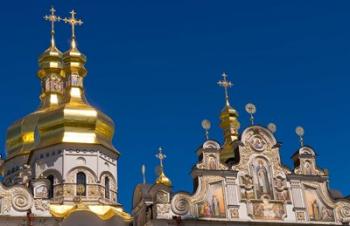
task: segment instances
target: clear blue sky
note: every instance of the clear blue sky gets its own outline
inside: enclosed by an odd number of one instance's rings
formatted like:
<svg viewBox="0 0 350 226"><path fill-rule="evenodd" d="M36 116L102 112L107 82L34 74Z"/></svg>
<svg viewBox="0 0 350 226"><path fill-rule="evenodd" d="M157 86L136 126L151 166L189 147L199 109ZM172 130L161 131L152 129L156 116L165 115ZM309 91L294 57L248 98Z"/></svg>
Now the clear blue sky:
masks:
<svg viewBox="0 0 350 226"><path fill-rule="evenodd" d="M15 120L34 110L38 106L40 86L37 76L37 57L49 45L49 24L41 19L53 3L59 15L66 16L73 7L85 23L77 32L79 48L88 56L87 66L89 73L85 80L87 95L90 102L113 118L116 124L115 145L122 154L119 163L119 200L130 211L133 187L141 181L140 167L143 162L147 165L147 180L152 183L155 179L154 168L158 163L154 156L159 145L163 146L168 157L165 161L166 174L172 179L175 191L182 190L192 191L191 168L196 161L195 149L203 142L203 132L200 125L202 119L209 118L214 126L209 133L212 138L222 141L222 132L218 126L218 117L224 102L223 90L216 85L222 71L227 71L235 86L230 90L231 102L240 112L240 120L244 128L249 124L248 116L243 109L247 102L255 103L258 109L256 117L257 123L264 125L274 121L278 126L277 139L283 143L281 154L284 163L291 166L290 156L296 151L299 143L293 129L298 125L303 125L306 131L305 142L315 148L318 154L317 164L330 170L330 185L346 194L350 193L350 173L349 123L350 107L349 100L350 66L350 1L184 1L42 1L3 1L0 11L0 27L1 71L0 94L2 107L0 124L1 138L0 142L4 144L6 128ZM57 43L62 52L68 48L70 31L68 25L57 25Z"/></svg>

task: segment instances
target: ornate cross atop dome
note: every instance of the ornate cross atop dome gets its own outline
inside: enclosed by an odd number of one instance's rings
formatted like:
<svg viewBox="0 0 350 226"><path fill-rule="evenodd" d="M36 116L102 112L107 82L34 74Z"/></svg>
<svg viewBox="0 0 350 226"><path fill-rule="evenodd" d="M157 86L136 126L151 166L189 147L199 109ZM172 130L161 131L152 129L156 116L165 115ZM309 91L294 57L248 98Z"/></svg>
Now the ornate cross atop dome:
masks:
<svg viewBox="0 0 350 226"><path fill-rule="evenodd" d="M163 152L163 151L162 147L159 147L158 150L158 154L156 154L156 158L158 158L160 162L160 172L158 177L156 181L156 184L162 184L169 187L172 186L172 183L170 179L165 175L164 170L163 161L166 157L166 156Z"/></svg>
<svg viewBox="0 0 350 226"><path fill-rule="evenodd" d="M159 147L158 150L158 154L156 154L156 158L158 158L160 162L160 165L163 169L163 161L166 157L166 155L161 151L163 151L162 147Z"/></svg>
<svg viewBox="0 0 350 226"><path fill-rule="evenodd" d="M80 19L77 19L75 16L76 14L75 10L73 10L70 12L71 16L70 18L65 18L62 20L66 23L69 23L71 25L72 33L72 38L75 38L75 26L78 25L82 25L83 23L84 22Z"/></svg>
<svg viewBox="0 0 350 226"><path fill-rule="evenodd" d="M58 22L62 20L63 19L59 16L55 15L56 10L55 10L53 6L52 6L50 10L51 14L50 15L46 15L45 14L44 19L50 22L51 24L51 47L54 47L55 45L55 41L54 37L55 33L55 22Z"/></svg>
<svg viewBox="0 0 350 226"><path fill-rule="evenodd" d="M225 97L226 105L228 106L230 105L229 101L228 88L230 88L234 85L229 81L227 79L228 75L224 72L222 75L223 79L217 82L218 85L224 88L225 93Z"/></svg>

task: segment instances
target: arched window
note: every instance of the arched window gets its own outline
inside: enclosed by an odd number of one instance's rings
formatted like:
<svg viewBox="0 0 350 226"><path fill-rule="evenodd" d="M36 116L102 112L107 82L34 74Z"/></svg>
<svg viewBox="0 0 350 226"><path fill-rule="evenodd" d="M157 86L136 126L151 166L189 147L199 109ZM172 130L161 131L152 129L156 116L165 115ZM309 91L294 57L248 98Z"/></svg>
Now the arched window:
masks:
<svg viewBox="0 0 350 226"><path fill-rule="evenodd" d="M53 175L49 175L47 178L49 181L48 194L48 198L51 199L53 198L54 194L54 177Z"/></svg>
<svg viewBox="0 0 350 226"><path fill-rule="evenodd" d="M79 196L85 196L86 194L86 177L85 173L81 172L79 172L77 173L77 177L76 179L77 183L76 194Z"/></svg>
<svg viewBox="0 0 350 226"><path fill-rule="evenodd" d="M105 198L108 199L110 198L110 182L109 177L106 176L105 179Z"/></svg>

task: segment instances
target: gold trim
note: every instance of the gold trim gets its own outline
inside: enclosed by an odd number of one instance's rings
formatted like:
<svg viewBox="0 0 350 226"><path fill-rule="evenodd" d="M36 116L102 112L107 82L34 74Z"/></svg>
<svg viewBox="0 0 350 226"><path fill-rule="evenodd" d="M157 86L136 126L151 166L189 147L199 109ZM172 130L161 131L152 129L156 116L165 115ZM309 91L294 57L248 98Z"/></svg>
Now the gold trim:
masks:
<svg viewBox="0 0 350 226"><path fill-rule="evenodd" d="M105 205L93 205L77 204L75 205L50 205L50 213L55 217L59 218L63 218L65 219L75 212L81 211L85 211L90 212L94 214L100 218L101 220L106 221L110 219L115 216L122 218L125 222L130 222L134 219L120 207L117 207Z"/></svg>

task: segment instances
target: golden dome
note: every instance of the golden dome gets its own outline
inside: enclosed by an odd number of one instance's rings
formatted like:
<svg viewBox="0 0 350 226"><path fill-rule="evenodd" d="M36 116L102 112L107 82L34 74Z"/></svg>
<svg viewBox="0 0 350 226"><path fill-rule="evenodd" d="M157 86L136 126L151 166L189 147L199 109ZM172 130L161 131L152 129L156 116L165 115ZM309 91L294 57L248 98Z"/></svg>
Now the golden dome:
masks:
<svg viewBox="0 0 350 226"><path fill-rule="evenodd" d="M224 136L224 142L223 149L220 155L220 157L221 161L225 163L228 159L233 159L235 156L233 148L233 142L237 140L239 135L238 131L240 127L240 124L238 120L239 115L237 111L230 105L228 93L228 89L232 86L231 82L227 80L227 74L224 73L222 76L223 76L223 80L222 80L217 83L225 89L225 106L222 111L220 115L220 126L223 130Z"/></svg>
<svg viewBox="0 0 350 226"><path fill-rule="evenodd" d="M38 76L41 81L42 90L40 95L41 103L38 110L18 120L9 127L7 132L6 147L8 159L18 155L27 155L34 147L35 135L38 121L43 113L53 109L63 103L63 81L64 79L62 59L62 52L56 47L54 35L53 24L60 19L54 13L55 11L52 7L50 16L43 17L51 22L51 39L50 46L41 55L38 61L39 65Z"/></svg>
<svg viewBox="0 0 350 226"><path fill-rule="evenodd" d="M220 126L224 131L225 142L231 142L238 139L238 131L240 127L240 124L238 120L239 115L237 111L232 107L230 105L226 105L222 111L220 115L220 119L221 121Z"/></svg>
<svg viewBox="0 0 350 226"><path fill-rule="evenodd" d="M224 136L224 142L223 149L220 155L220 157L221 161L225 163L228 159L233 159L235 156L233 148L233 142L237 140L239 135L238 131L240 127L240 124L238 120L238 112L233 108L229 105L226 105L221 113L220 118L221 121L220 126L223 130Z"/></svg>
<svg viewBox="0 0 350 226"><path fill-rule="evenodd" d="M8 160L16 156L29 154L34 150L55 144L64 143L80 143L101 145L112 151L116 151L112 143L112 139L114 134L114 124L111 118L90 105L85 98L83 80L87 73L85 68L86 58L77 48L75 36L72 36L71 46L69 50L63 54L56 48L53 35L52 34L51 45L39 58L39 67L38 76L41 80L42 87L41 104L38 110L19 120L9 127L7 135L6 146Z"/></svg>
<svg viewBox="0 0 350 226"><path fill-rule="evenodd" d="M79 51L76 42L75 37L73 35L70 49L63 54L63 69L65 76L66 87L64 94L64 103L56 108L47 112L41 116L38 122L38 128L40 132L40 140L38 144L38 148L60 143L74 143L97 144L102 145L111 150L116 151L112 143L114 132L114 124L111 118L106 115L89 104L86 99L83 81L87 73L85 68L86 56Z"/></svg>
<svg viewBox="0 0 350 226"><path fill-rule="evenodd" d="M163 151L162 147L159 147L158 150L158 154L156 154L156 158L158 158L160 162L160 166L159 164L160 173L159 176L156 181L156 184L162 184L166 186L172 186L172 184L169 178L165 175L164 170L163 161L166 157L166 156L163 152Z"/></svg>
<svg viewBox="0 0 350 226"><path fill-rule="evenodd" d="M29 151L33 148L34 142L34 136L35 126L37 123L40 114L41 113L37 111L30 114L17 121L10 126L7 131L6 146L7 156L7 160L15 156L29 154Z"/></svg>
<svg viewBox="0 0 350 226"><path fill-rule="evenodd" d="M171 187L172 185L172 183L170 179L164 174L163 169L162 170L159 176L156 181L156 184L163 184L163 185Z"/></svg>

